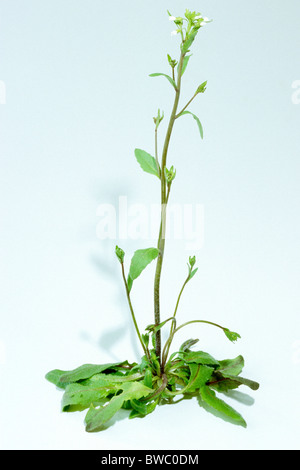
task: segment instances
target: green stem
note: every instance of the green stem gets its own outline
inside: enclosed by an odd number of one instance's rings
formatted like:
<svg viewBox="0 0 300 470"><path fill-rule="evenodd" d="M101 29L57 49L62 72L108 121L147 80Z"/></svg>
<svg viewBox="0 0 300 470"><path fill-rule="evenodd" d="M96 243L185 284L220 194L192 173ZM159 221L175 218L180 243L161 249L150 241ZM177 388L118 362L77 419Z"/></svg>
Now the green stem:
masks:
<svg viewBox="0 0 300 470"><path fill-rule="evenodd" d="M161 176L161 171L158 159L158 150L157 133L157 126L155 129L155 156L157 168L158 174L160 178Z"/></svg>
<svg viewBox="0 0 300 470"><path fill-rule="evenodd" d="M161 223L158 244L159 254L157 260L154 284L154 311L155 323L157 326L160 322L160 281L163 261L165 246L166 218L166 209L167 201L165 171L168 150L171 136L176 116L180 96L181 84L181 77L184 55L186 55L181 53L178 69L178 76L174 103L166 135L162 153L161 174ZM156 334L156 354L160 363L161 363L161 334L160 330Z"/></svg>
<svg viewBox="0 0 300 470"><path fill-rule="evenodd" d="M173 339L176 329L176 321L175 319L179 304L184 289L190 278L190 271L189 274L186 279L182 287L178 297L174 313L173 315L174 321L171 326L170 331L169 338L168 338L164 347L162 359L162 366L164 367L165 363L166 363L169 352Z"/></svg>
<svg viewBox="0 0 300 470"><path fill-rule="evenodd" d="M131 301L129 287L128 289L128 284L126 279L124 267L124 263L121 263L122 271L122 275L124 282L125 285L127 298L132 318L135 328L137 334L140 342L145 354L150 361L150 356L149 351L146 347L142 339L138 326L135 316Z"/></svg>
<svg viewBox="0 0 300 470"><path fill-rule="evenodd" d="M199 93L195 93L191 99L189 101L180 112L176 115L175 119L177 119L186 109L191 103L197 95Z"/></svg>
<svg viewBox="0 0 300 470"><path fill-rule="evenodd" d="M223 330L223 331L227 329L226 328L221 326L222 325L216 324L216 323L204 320L191 320L193 321L189 321L181 325L177 328L174 330L174 334L180 330L182 328L190 324L195 323L204 323L212 325L217 327Z"/></svg>

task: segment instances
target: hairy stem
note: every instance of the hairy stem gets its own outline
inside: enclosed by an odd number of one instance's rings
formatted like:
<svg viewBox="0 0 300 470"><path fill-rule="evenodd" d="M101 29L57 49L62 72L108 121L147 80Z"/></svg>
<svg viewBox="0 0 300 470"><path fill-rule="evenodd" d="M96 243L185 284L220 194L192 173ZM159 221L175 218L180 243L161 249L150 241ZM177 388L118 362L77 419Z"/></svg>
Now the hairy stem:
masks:
<svg viewBox="0 0 300 470"><path fill-rule="evenodd" d="M165 170L169 145L178 107L181 87L181 78L184 55L181 53L178 69L177 87L176 88L174 103L166 135L162 153L161 172L161 223L158 244L159 254L157 260L154 284L154 316L156 325L160 324L160 282L165 246L166 218L166 209L168 196L167 195L167 186L165 176ZM161 364L161 333L159 329L156 334L156 354L159 361Z"/></svg>

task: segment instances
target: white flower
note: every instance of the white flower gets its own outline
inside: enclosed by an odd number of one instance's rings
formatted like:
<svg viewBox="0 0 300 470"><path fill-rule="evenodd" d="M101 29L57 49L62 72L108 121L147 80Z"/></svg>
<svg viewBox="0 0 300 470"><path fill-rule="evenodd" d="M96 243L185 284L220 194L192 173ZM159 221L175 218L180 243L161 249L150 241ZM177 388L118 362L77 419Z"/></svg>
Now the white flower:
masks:
<svg viewBox="0 0 300 470"><path fill-rule="evenodd" d="M203 20L205 23L210 22L210 19L206 17L204 17Z"/></svg>
<svg viewBox="0 0 300 470"><path fill-rule="evenodd" d="M176 17L174 16L169 16L169 21L175 21L176 19Z"/></svg>
<svg viewBox="0 0 300 470"><path fill-rule="evenodd" d="M202 16L200 15L197 16L196 15L194 19L197 20L202 18Z"/></svg>
<svg viewBox="0 0 300 470"><path fill-rule="evenodd" d="M175 30L171 32L171 35L174 36L178 34L178 30Z"/></svg>

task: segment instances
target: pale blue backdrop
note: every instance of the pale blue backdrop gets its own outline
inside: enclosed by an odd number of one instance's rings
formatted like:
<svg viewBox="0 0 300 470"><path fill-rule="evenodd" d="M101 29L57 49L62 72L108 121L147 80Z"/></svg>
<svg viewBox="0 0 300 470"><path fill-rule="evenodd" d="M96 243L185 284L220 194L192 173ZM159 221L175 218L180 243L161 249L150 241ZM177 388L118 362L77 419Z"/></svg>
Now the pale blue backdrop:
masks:
<svg viewBox="0 0 300 470"><path fill-rule="evenodd" d="M286 449L299 447L299 373L300 363L299 300L300 106L299 99L300 3L296 0L202 1L84 0L0 0L1 93L0 116L0 220L1 226L0 353L0 448L165 449ZM207 91L193 102L190 109L201 118L205 139L201 142L195 122L187 116L177 121L168 161L178 169L171 201L204 205L204 246L196 253L199 271L183 297L180 312L182 322L198 317L214 321L240 332L242 339L233 346L220 332L205 326L183 330L175 346L188 337L200 337L201 348L220 358L244 354L246 361L245 375L261 382L261 390L243 399L252 406L230 401L246 418L248 430L236 428L208 414L194 402L183 403L176 409L164 407L144 420L119 422L103 434L85 435L82 414L60 415L60 393L43 379L46 372L52 368L71 369L85 362L97 363L127 359L138 360L140 352L135 341L114 250L117 240L100 241L97 237L97 208L104 203L117 203L120 195L126 195L131 203L159 202L158 181L142 172L133 158L135 146L153 152L153 117L160 107L168 117L173 97L172 88L164 78L149 78L150 72L169 72L166 55L177 56L179 38L171 36L172 28L166 10L181 16L186 8L199 10L214 21L199 32L183 82L182 106L204 80L208 81ZM163 316L169 316L186 273L186 260L189 255L182 240L171 240L167 246L163 277ZM152 290L153 266L136 283L133 299L141 329L152 322ZM147 246L148 240L121 240L128 260L135 249ZM161 147L167 119L163 120L159 143Z"/></svg>

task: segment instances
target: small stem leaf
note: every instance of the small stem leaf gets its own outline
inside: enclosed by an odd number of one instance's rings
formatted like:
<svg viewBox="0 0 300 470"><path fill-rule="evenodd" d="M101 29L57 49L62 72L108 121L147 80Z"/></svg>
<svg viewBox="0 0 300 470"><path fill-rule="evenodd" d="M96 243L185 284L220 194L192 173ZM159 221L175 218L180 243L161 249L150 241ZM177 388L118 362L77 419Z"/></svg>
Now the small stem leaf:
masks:
<svg viewBox="0 0 300 470"><path fill-rule="evenodd" d="M181 46L182 53L185 54L186 54L194 41L199 29L198 27L194 27L189 34L189 35Z"/></svg>
<svg viewBox="0 0 300 470"><path fill-rule="evenodd" d="M159 251L157 248L149 248L145 249L136 250L132 258L129 273L129 278L133 281L139 277L142 272L153 260L157 258Z"/></svg>
<svg viewBox="0 0 300 470"><path fill-rule="evenodd" d="M189 60L192 55L192 54L188 55L185 55L184 59L183 60L182 70L181 75L183 75L187 67Z"/></svg>
<svg viewBox="0 0 300 470"><path fill-rule="evenodd" d="M149 75L151 77L163 76L171 83L175 90L176 92L177 88L175 81L168 75L163 73L154 73Z"/></svg>
<svg viewBox="0 0 300 470"><path fill-rule="evenodd" d="M97 409L92 404L87 414L85 419L86 423L86 431L91 432L105 429L106 424L122 407L124 402L128 400L132 400L141 398L147 396L153 392L153 390L147 387L141 382L128 382L123 384L120 388L122 391L122 393L112 398L108 404L103 407Z"/></svg>
<svg viewBox="0 0 300 470"><path fill-rule="evenodd" d="M132 288L133 282L132 277L131 279L130 275L128 275L127 282L128 291L130 292Z"/></svg>
<svg viewBox="0 0 300 470"><path fill-rule="evenodd" d="M201 138L202 140L204 135L203 130L203 128L201 123L198 117L194 114L189 111L184 111L180 113L178 117L179 117L186 114L190 114L195 120L198 126Z"/></svg>
<svg viewBox="0 0 300 470"><path fill-rule="evenodd" d="M173 317L171 317L157 325L153 324L147 326L146 329L147 330L152 331L150 332L155 333L161 329L167 322L171 321L175 321L175 318Z"/></svg>
<svg viewBox="0 0 300 470"><path fill-rule="evenodd" d="M143 170L148 173L156 176L160 179L158 172L157 163L154 157L152 156L148 153L143 150L139 149L135 149L135 156L137 161L140 165Z"/></svg>
<svg viewBox="0 0 300 470"><path fill-rule="evenodd" d="M149 344L149 334L143 334L142 337L142 339L146 347L147 348Z"/></svg>
<svg viewBox="0 0 300 470"><path fill-rule="evenodd" d="M219 413L220 413L220 417L224 416L228 418L233 422L242 426L245 427L247 426L245 421L241 415L229 405L222 400L217 397L215 392L208 387L207 385L203 385L200 390L200 395L203 401Z"/></svg>
<svg viewBox="0 0 300 470"><path fill-rule="evenodd" d="M225 328L223 329L225 330L223 330L227 338L232 342L238 341L237 340L238 338L242 338L241 337L238 333L230 331L229 329Z"/></svg>
<svg viewBox="0 0 300 470"><path fill-rule="evenodd" d="M196 268L190 272L189 279L190 281L192 279L198 270L198 268Z"/></svg>

